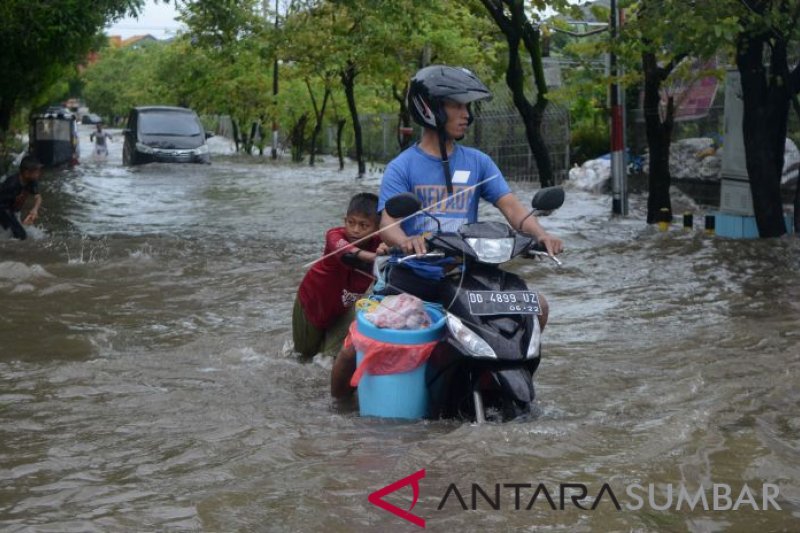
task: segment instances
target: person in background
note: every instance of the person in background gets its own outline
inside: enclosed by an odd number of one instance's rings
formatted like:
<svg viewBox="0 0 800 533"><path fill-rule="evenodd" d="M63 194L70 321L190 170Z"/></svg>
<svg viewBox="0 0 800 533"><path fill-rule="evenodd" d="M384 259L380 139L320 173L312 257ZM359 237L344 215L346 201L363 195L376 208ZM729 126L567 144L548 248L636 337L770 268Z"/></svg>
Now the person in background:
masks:
<svg viewBox="0 0 800 533"><path fill-rule="evenodd" d="M323 255L306 273L299 287L293 309L292 324L294 349L307 358L321 352L329 352L340 348L354 317L353 304L371 285L373 277L365 271L343 261L343 255L353 254L356 263L372 263L377 255L385 253L386 247L382 243L378 234L379 218L376 210L378 199L373 193L359 193L351 198L342 226L327 230Z"/></svg>
<svg viewBox="0 0 800 533"><path fill-rule="evenodd" d="M0 186L0 225L4 229L11 229L13 237L20 240L26 239L27 233L22 225L32 225L37 219L42 200L39 190L38 182L41 176L42 165L34 156L25 156L21 161L18 173L10 175ZM31 195L34 203L21 225L17 216Z"/></svg>
<svg viewBox="0 0 800 533"><path fill-rule="evenodd" d="M90 134L90 141L95 143L94 155L100 157L106 157L108 154L107 140L112 140L112 136L102 128L102 123L98 123L96 126L96 130Z"/></svg>

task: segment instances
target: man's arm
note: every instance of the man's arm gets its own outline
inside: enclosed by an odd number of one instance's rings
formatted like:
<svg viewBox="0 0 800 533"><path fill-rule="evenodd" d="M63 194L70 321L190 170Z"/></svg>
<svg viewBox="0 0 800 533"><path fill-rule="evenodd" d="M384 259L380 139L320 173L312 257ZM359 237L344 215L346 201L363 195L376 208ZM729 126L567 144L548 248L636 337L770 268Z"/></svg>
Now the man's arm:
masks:
<svg viewBox="0 0 800 533"><path fill-rule="evenodd" d="M41 193L34 196L34 205L24 220L22 224L29 225L35 222L38 217L38 211L42 201Z"/></svg>
<svg viewBox="0 0 800 533"><path fill-rule="evenodd" d="M371 252L357 247L357 249L354 253L359 260L365 262L370 263L374 263L375 259L380 255L386 255L388 250L388 246L382 242L378 247L375 252Z"/></svg>
<svg viewBox="0 0 800 533"><path fill-rule="evenodd" d="M503 196L497 201L495 205L503 214L511 226L516 230L520 230L533 236L546 247L547 251L550 255L558 255L563 249L563 242L559 239L548 234L541 225L535 215L525 218L530 211L522 205L512 192ZM520 229L520 221L523 225Z"/></svg>
<svg viewBox="0 0 800 533"><path fill-rule="evenodd" d="M396 219L390 216L383 210L381 217L381 238L389 247L396 246L401 248L405 253L410 254L414 253L418 255L426 253L426 247L424 237L420 235L412 237L408 237L403 230L400 223L402 219Z"/></svg>

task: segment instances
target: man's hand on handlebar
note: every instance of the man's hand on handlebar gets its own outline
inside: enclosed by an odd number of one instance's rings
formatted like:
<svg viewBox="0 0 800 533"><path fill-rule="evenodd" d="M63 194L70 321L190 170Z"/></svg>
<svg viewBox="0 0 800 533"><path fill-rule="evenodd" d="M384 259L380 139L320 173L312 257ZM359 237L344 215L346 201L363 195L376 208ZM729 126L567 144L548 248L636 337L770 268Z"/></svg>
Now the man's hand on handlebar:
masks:
<svg viewBox="0 0 800 533"><path fill-rule="evenodd" d="M560 254L563 250L563 241L546 233L539 237L538 240L539 245L546 249L549 255L554 256Z"/></svg>
<svg viewBox="0 0 800 533"><path fill-rule="evenodd" d="M416 235L418 236L413 236L404 241L400 246L404 253L408 254L412 254L421 255L427 253L427 248L424 236L420 235Z"/></svg>

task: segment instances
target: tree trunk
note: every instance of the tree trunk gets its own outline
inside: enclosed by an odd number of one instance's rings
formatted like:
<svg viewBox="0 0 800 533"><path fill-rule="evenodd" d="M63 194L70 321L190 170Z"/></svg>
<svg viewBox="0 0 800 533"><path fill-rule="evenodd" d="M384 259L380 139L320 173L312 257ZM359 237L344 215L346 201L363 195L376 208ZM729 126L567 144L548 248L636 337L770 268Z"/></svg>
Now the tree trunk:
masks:
<svg viewBox="0 0 800 533"><path fill-rule="evenodd" d="M292 161L295 162L301 162L305 151L305 142L306 140L305 131L308 120L308 113L303 113L299 118L293 127L290 133Z"/></svg>
<svg viewBox="0 0 800 533"><path fill-rule="evenodd" d="M252 120L251 125L247 150L248 155L252 155L252 151L254 147L257 133L257 123Z"/></svg>
<svg viewBox="0 0 800 533"><path fill-rule="evenodd" d="M529 55L533 74L537 89L536 98L532 113L530 129L526 127L528 142L539 170L540 180L542 187L555 185L555 181L552 168L552 163L546 143L542 133L542 125L544 121L546 108L549 102L547 98L547 88L542 60L543 56L540 31L532 25L525 16L522 23L522 40Z"/></svg>
<svg viewBox="0 0 800 533"><path fill-rule="evenodd" d="M275 56L273 67L273 102L276 108L272 110L275 115L272 123L271 156L271 160L277 160L277 142L276 142L278 130L277 106L279 89L279 63L277 55ZM275 23L277 28L278 21L277 13L276 16Z"/></svg>
<svg viewBox="0 0 800 533"><path fill-rule="evenodd" d="M789 103L789 88L781 77L788 69L785 43L777 40L771 43L769 34L755 35L739 35L737 43L737 66L741 75L742 95L744 107L743 122L743 135L746 163L756 221L760 237L777 237L786 233L780 187L781 176L783 167ZM763 49L771 44L771 61L769 73L763 64Z"/></svg>
<svg viewBox="0 0 800 533"><path fill-rule="evenodd" d="M644 110L647 142L649 151L649 174L648 178L649 188L647 207L647 223L652 224L659 221L659 216L662 209L667 209L670 220L672 216L671 201L669 191L671 180L669 165L669 159L672 133L674 124L674 105L671 96L668 102L666 117L662 123L659 110L661 84L669 73L658 67L656 55L652 52L643 52L642 61L644 76Z"/></svg>
<svg viewBox="0 0 800 533"><path fill-rule="evenodd" d="M509 58L506 74L506 82L512 93L515 106L523 120L529 147L536 162L542 187L554 185L554 177L548 148L541 133L541 127L544 117L544 112L548 103L546 96L547 90L543 72L539 31L530 24L524 12L524 2L520 0L482 0L482 2L506 37L509 50ZM525 75L522 68L518 45L522 39L529 54L537 88L537 97L536 104L532 105L525 95ZM506 8L510 15L506 15Z"/></svg>
<svg viewBox="0 0 800 533"><path fill-rule="evenodd" d="M10 100L4 99L0 99L0 176L6 173L8 169L7 167L8 161L9 148L7 144L7 140L10 126L11 118L13 111Z"/></svg>
<svg viewBox="0 0 800 533"><path fill-rule="evenodd" d="M794 208L794 216L793 220L795 236L800 236L800 169L799 167L797 179L795 187Z"/></svg>
<svg viewBox="0 0 800 533"><path fill-rule="evenodd" d="M0 99L0 135L4 138L7 134L10 127L11 118L13 113L13 102L8 99Z"/></svg>
<svg viewBox="0 0 800 533"><path fill-rule="evenodd" d="M265 118L263 114L259 117L258 126L258 133L260 140L258 147L259 149L259 156L264 156L264 148L266 140L264 136L264 131L263 126Z"/></svg>
<svg viewBox="0 0 800 533"><path fill-rule="evenodd" d="M238 154L240 150L240 140L238 123L235 119L231 118L231 122L233 131L233 138L235 145L235 150Z"/></svg>
<svg viewBox="0 0 800 533"><path fill-rule="evenodd" d="M339 163L339 169L341 172L344 168L344 156L342 148L342 138L343 130L346 124L346 119L337 119L337 135L336 137L337 151Z"/></svg>
<svg viewBox="0 0 800 533"><path fill-rule="evenodd" d="M353 125L358 173L357 177L362 178L366 172L366 168L363 153L363 145L362 132L357 110L354 92L354 84L357 73L355 65L349 60L347 66L341 73L341 77Z"/></svg>
<svg viewBox="0 0 800 533"><path fill-rule="evenodd" d="M800 236L800 166L797 173L797 180L795 186L795 193L793 205L794 209L793 224L795 236ZM789 85L791 97L791 102L798 119L800 119L800 103L797 95L800 90L800 79L796 80L793 80L792 75L787 73L786 76ZM798 65L796 72L797 77L800 78L800 65Z"/></svg>
<svg viewBox="0 0 800 533"><path fill-rule="evenodd" d="M312 133L310 141L310 155L309 166L314 166L316 152L317 140L322 128L323 120L327 103L331 93L330 88L326 85L322 104L320 109L317 108L316 101L311 90L310 84L307 82L308 89L310 93L315 113L315 126Z"/></svg>

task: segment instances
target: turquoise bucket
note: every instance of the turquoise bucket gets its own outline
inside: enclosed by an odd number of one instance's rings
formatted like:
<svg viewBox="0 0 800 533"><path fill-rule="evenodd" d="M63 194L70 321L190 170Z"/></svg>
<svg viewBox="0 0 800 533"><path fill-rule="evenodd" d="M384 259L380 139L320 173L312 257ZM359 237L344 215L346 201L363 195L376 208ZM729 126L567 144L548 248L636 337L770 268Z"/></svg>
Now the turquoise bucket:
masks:
<svg viewBox="0 0 800 533"><path fill-rule="evenodd" d="M420 419L427 415L428 407L428 394L425 382L427 362L412 371L394 374L376 375L365 372L360 379L358 386L359 407L361 416L370 416L387 418ZM364 336L377 341L393 344L412 345L437 341L442 338L446 322L444 311L431 304L425 304L425 308L431 320L431 326L425 329L413 330L403 330L380 328L376 327L363 316L365 312L359 311L356 316L357 331ZM357 364L361 364L363 353L359 351L357 355Z"/></svg>

